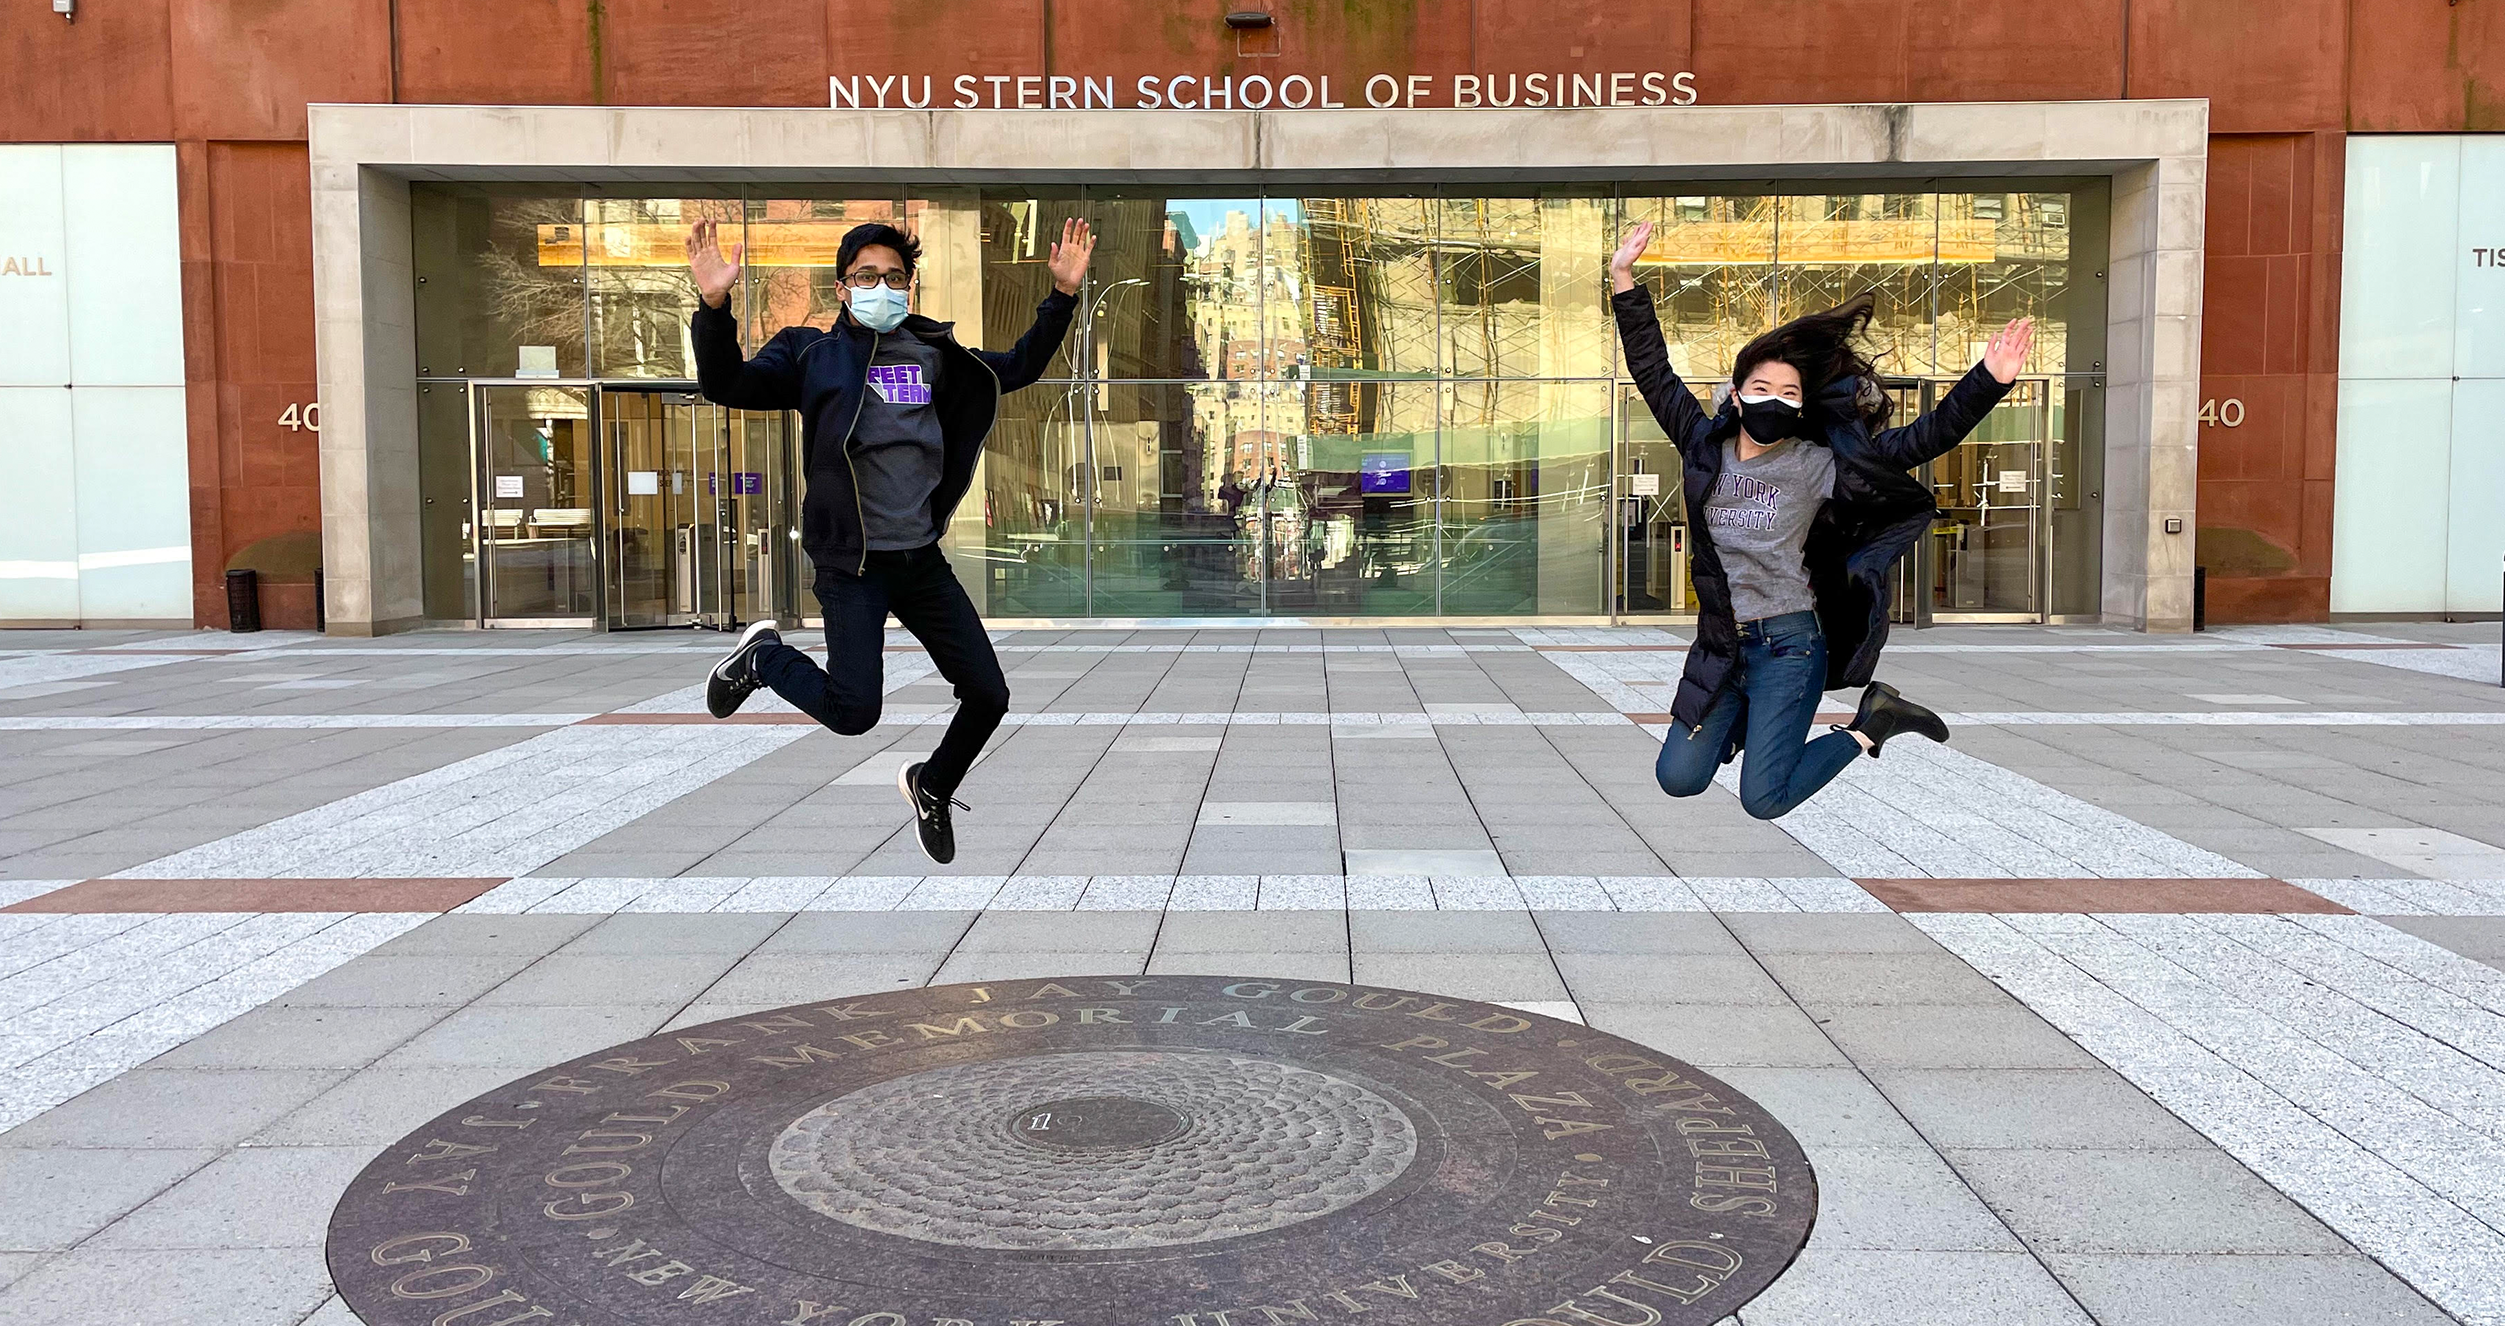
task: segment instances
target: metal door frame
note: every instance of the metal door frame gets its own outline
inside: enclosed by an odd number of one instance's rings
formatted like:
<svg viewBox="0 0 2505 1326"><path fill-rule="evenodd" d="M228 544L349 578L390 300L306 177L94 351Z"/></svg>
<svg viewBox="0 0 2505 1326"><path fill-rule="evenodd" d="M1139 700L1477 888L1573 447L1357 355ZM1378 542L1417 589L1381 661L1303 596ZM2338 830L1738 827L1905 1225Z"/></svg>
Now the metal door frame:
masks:
<svg viewBox="0 0 2505 1326"><path fill-rule="evenodd" d="M469 396L469 480L471 496L471 552L476 569L472 624L481 629L582 628L605 630L608 617L608 535L606 506L599 496L606 481L600 382L586 378L507 378L465 378ZM549 388L585 390L586 421L594 436L590 481L593 487L592 530L593 609L590 615L540 618L489 616L488 607L493 597L494 563L489 556L492 501L489 491L484 422L491 390Z"/></svg>
<svg viewBox="0 0 2505 1326"><path fill-rule="evenodd" d="M748 622L740 616L736 564L744 557L743 530L730 515L737 496L733 432L747 415L769 415L777 420L771 459L759 497L766 499L767 511L758 531L770 541L767 584L751 589L763 597L759 620L799 622L795 560L798 554L791 410L742 411L705 399L693 381L659 379L599 382L596 396L610 393L682 398L697 411L695 433L701 436L710 417L716 490L712 493L714 540L712 585L700 589L692 620L628 626L619 624L605 599L599 629L627 631L682 629L737 631ZM607 428L606 409L601 410L603 555L608 556L609 521L619 513L626 469ZM605 570L601 584L605 596L610 586Z"/></svg>

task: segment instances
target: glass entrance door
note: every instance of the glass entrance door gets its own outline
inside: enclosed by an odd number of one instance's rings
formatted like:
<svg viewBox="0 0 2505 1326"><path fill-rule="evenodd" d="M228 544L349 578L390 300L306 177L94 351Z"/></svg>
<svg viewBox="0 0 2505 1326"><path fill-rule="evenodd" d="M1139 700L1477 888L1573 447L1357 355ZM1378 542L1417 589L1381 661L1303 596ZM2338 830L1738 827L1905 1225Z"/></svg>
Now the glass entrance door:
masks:
<svg viewBox="0 0 2505 1326"><path fill-rule="evenodd" d="M778 617L793 554L782 484L788 431L783 413L727 410L684 390L610 387L600 393L608 461L609 623L618 629L685 626L734 629L747 622Z"/></svg>
<svg viewBox="0 0 2505 1326"><path fill-rule="evenodd" d="M1932 489L1939 514L1927 536L1897 570L1893 620L1922 627L1937 622L2030 622L2047 620L2051 579L2051 496L2055 483L2050 378L2021 378L1977 428L1953 450L1920 468L1916 475ZM1899 423L1935 406L1951 382L1890 382Z"/></svg>
<svg viewBox="0 0 2505 1326"><path fill-rule="evenodd" d="M586 386L480 386L474 393L478 410L474 476L481 519L476 523L479 619L484 625L586 626L596 621L598 582L595 518L597 473L591 392Z"/></svg>
<svg viewBox="0 0 2505 1326"><path fill-rule="evenodd" d="M1621 617L1686 616L1696 611L1689 587L1681 460L1678 451L1659 428L1650 411L1632 388L1622 388L1618 411L1622 429L1612 534L1618 548L1618 579L1612 610Z"/></svg>

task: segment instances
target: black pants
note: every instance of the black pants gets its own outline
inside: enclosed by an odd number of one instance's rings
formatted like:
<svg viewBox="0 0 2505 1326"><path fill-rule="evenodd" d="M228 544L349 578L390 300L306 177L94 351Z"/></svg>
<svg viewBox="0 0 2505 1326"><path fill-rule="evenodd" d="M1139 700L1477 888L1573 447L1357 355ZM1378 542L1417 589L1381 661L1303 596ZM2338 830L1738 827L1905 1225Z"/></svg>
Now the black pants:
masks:
<svg viewBox="0 0 2505 1326"><path fill-rule="evenodd" d="M882 712L885 624L890 612L926 648L940 675L952 683L959 706L942 741L925 764L921 785L933 795L945 797L954 791L1009 708L1009 689L981 620L946 559L934 544L909 551L870 551L863 575L821 566L814 589L822 609L829 647L825 671L798 649L772 644L758 652L755 674L781 698L841 735L859 735L878 724Z"/></svg>

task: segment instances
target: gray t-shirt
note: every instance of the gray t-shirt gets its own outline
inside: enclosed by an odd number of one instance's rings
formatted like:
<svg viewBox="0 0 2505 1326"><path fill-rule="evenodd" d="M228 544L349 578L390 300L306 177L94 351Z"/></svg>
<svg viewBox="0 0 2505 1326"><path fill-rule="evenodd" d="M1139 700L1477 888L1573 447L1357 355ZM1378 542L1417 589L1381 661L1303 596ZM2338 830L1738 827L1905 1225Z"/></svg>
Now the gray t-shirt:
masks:
<svg viewBox="0 0 2505 1326"><path fill-rule="evenodd" d="M867 380L867 392L852 436L866 548L877 551L912 549L934 543L939 536L929 502L942 477L944 452L942 430L933 404L940 361L940 348L902 329L880 335Z"/></svg>
<svg viewBox="0 0 2505 1326"><path fill-rule="evenodd" d="M1816 608L1803 557L1807 534L1821 506L1833 495L1836 463L1829 448L1798 439L1789 439L1752 460L1742 461L1736 439L1725 440L1721 478L1704 511L1705 524L1728 577L1734 615L1743 622Z"/></svg>

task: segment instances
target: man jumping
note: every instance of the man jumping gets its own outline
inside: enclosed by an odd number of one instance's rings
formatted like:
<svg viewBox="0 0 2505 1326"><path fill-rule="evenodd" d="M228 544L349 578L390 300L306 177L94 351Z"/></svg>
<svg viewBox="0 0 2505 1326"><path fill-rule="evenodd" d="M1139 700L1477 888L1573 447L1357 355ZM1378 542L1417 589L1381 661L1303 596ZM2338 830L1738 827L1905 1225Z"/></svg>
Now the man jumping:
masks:
<svg viewBox="0 0 2505 1326"><path fill-rule="evenodd" d="M1088 223L1071 218L1047 259L1054 285L1026 334L1006 353L963 347L946 324L908 312L919 242L892 226L869 222L846 233L837 254L846 303L832 331L799 325L782 330L744 361L728 299L740 276L744 244L722 251L713 220L696 222L687 240L688 262L702 300L690 321L700 389L706 399L729 408L800 410L806 482L801 543L812 561L829 647L824 671L765 621L751 626L709 676L706 701L713 716L726 719L761 685L842 736L865 733L881 719L884 625L890 613L922 643L960 705L931 758L903 769L899 784L914 813L919 844L934 863L953 860L952 794L1008 710L1009 689L980 618L937 544L971 479L1002 394L1036 382L1064 339L1095 244Z"/></svg>

